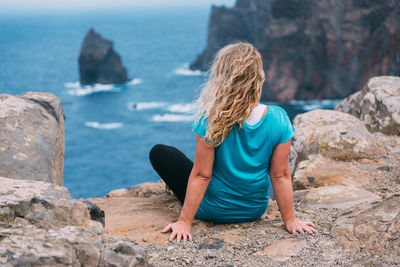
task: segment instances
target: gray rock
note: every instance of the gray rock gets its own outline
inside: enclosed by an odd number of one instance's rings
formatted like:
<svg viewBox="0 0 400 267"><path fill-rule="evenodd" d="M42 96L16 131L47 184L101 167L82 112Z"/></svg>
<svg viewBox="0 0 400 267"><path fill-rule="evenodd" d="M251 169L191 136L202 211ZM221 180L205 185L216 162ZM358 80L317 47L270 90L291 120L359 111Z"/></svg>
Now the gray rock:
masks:
<svg viewBox="0 0 400 267"><path fill-rule="evenodd" d="M398 75L400 71L399 59L400 55L400 5L398 1L370 1L348 0L341 1L315 0L238 0L233 8L213 6L210 13L207 44L205 49L190 66L191 69L207 70L216 52L223 46L236 41L247 41L259 49L263 59L264 69L268 76L268 81L264 86L262 97L264 101L272 100L285 101L293 99L309 99L342 98L362 88L369 78L378 75Z"/></svg>
<svg viewBox="0 0 400 267"><path fill-rule="evenodd" d="M31 224L48 229L54 227L58 227L70 225L90 227L91 223L90 215L88 209L85 204L78 200L71 198L69 193L66 188L49 183L36 181L25 180L17 180L0 177L0 221L8 223L14 223L17 218L21 218L27 221Z"/></svg>
<svg viewBox="0 0 400 267"><path fill-rule="evenodd" d="M74 226L69 226L48 230L39 228L32 226L7 226L3 225L0 228L0 265L3 266L148 266L146 262L146 257L142 248L135 243L127 240L123 241L112 237L100 236L86 229Z"/></svg>
<svg viewBox="0 0 400 267"><path fill-rule="evenodd" d="M224 240L217 238L212 238L208 239L204 242L200 244L199 244L198 248L199 250L204 249L216 249L216 250L220 249L226 244Z"/></svg>
<svg viewBox="0 0 400 267"><path fill-rule="evenodd" d="M365 209L357 210L338 218L332 228L332 234L340 244L346 248L351 248L359 250L365 253L368 252L375 254L399 255L400 249L400 194L394 194L378 203Z"/></svg>
<svg viewBox="0 0 400 267"><path fill-rule="evenodd" d="M106 84L123 83L127 81L127 76L126 69L122 65L120 57L113 49L113 43L109 40L105 39L99 34L92 29L90 29L83 42L80 53L79 60L80 84L88 84L99 83Z"/></svg>
<svg viewBox="0 0 400 267"><path fill-rule="evenodd" d="M104 233L103 227L98 221L104 221L104 212L94 204L88 201L82 201L71 198L67 189L50 183L28 180L17 180L0 177L0 266L147 266L147 259L143 248L133 241L123 240Z"/></svg>
<svg viewBox="0 0 400 267"><path fill-rule="evenodd" d="M383 76L371 78L363 89L363 90L349 96L340 103L336 105L335 110L337 110L351 114L363 121L369 131L374 132L381 132L385 134L396 135L400 135L400 77Z"/></svg>
<svg viewBox="0 0 400 267"><path fill-rule="evenodd" d="M64 123L64 119L62 105L60 101L57 97L49 93L29 92L20 96L16 96L0 94L0 176L18 179L24 179L28 178L33 180L49 182L59 185L63 185L63 170L65 146Z"/></svg>
<svg viewBox="0 0 400 267"><path fill-rule="evenodd" d="M328 110L314 110L296 116L293 122L295 129L295 134L292 143L290 155L290 165L293 176L298 163L304 160L308 160L310 155L317 154L334 159L342 160L373 159L379 158L386 152L379 145L372 134L368 131L363 123L352 115L338 111Z"/></svg>
<svg viewBox="0 0 400 267"><path fill-rule="evenodd" d="M349 186L325 186L327 187L312 188L308 190L301 190L295 191L294 196L296 200L300 202L302 206L310 208L337 209L347 209L352 208L363 203L367 203L377 201L381 199L378 195L365 190Z"/></svg>
<svg viewBox="0 0 400 267"><path fill-rule="evenodd" d="M97 221L101 223L103 226L104 228L105 224L105 215L104 211L97 206L97 205L92 202L88 200L83 200L82 202L86 205L89 211L91 220Z"/></svg>

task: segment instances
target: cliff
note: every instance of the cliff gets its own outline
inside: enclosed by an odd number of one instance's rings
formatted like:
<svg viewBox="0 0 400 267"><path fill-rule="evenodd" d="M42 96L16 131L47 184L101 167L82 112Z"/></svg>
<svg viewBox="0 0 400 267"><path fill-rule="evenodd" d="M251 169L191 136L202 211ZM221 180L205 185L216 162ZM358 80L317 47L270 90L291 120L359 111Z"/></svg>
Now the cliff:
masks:
<svg viewBox="0 0 400 267"><path fill-rule="evenodd" d="M394 0L381 1L347 0L342 1L314 0L237 0L235 6L231 8L212 6L208 28L208 41L205 49L190 66L191 69L207 70L216 52L225 45L239 40L252 43L261 52L267 79L263 89L262 101L287 101L293 99L333 99L342 98L362 88L370 77L380 75L400 75L400 3Z"/></svg>

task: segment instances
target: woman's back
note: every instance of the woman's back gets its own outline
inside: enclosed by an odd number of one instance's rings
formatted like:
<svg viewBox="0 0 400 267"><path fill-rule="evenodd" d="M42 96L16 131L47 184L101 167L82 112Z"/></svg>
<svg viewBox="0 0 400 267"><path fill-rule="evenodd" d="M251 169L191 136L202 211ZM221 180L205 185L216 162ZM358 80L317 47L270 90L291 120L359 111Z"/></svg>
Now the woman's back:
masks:
<svg viewBox="0 0 400 267"><path fill-rule="evenodd" d="M265 115L256 124L252 125L244 123L241 129L236 124L221 144L215 148L215 158L212 173L212 178L196 215L199 219L221 223L227 223L239 221L251 221L257 219L265 212L268 202L268 195L271 195L272 187L269 178L268 169L271 156L274 149L277 145L288 141L293 137L294 129L285 111L281 107L269 105ZM192 126L193 130L203 137L205 136L208 120L202 119Z"/></svg>

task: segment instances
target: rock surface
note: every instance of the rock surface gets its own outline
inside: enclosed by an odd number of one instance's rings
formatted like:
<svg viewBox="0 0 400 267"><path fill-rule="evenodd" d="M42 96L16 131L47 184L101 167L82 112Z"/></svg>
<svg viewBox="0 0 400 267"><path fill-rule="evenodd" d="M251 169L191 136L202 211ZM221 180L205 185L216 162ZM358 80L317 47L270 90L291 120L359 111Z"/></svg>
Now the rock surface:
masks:
<svg viewBox="0 0 400 267"><path fill-rule="evenodd" d="M398 60L400 56L400 5L398 1L370 1L348 0L339 2L326 0L237 0L235 6L231 8L212 6L208 28L208 41L205 49L190 66L191 69L207 70L216 52L223 46L238 40L250 42L260 51L268 78L263 90L262 101L285 101L293 99L311 99L342 98L362 88L370 77L378 75L397 75L400 71L400 64Z"/></svg>
<svg viewBox="0 0 400 267"><path fill-rule="evenodd" d="M352 115L337 111L329 110L315 110L296 116L293 122L295 129L295 134L292 143L290 159L290 168L293 175L297 165L301 161L309 159L309 156L315 154L334 159L343 160L354 160L366 158L369 159L377 159L384 155L385 151L381 147L372 134L368 131L363 123Z"/></svg>
<svg viewBox="0 0 400 267"><path fill-rule="evenodd" d="M159 193L155 192L149 196L114 197L90 199L106 212L106 225L105 232L124 238L137 240L140 244L145 246L149 256L149 263L156 266L275 266L280 264L293 266L302 265L312 265L316 266L327 265L367 265L382 264L391 265L400 263L400 259L395 255L375 254L367 251L360 252L354 247L339 247L340 242L331 233L332 225L338 217L347 215L353 210L357 210L362 201L364 206L372 202L379 202L381 198L370 192L352 187L340 186L338 191L337 187L323 187L295 192L295 206L297 217L306 220L312 220L317 226L319 233L301 236L291 235L285 230L276 201L270 199L267 211L258 221L248 223L230 224L213 224L195 220L192 226L193 242L179 245L168 241L169 234L161 234L160 231L164 226L178 218L181 207L180 203L175 197L164 192ZM319 198L307 197L305 202L305 195L318 195Z"/></svg>
<svg viewBox="0 0 400 267"><path fill-rule="evenodd" d="M47 230L31 226L10 226L0 225L0 265L5 266L143 266L147 266L143 248L131 241L125 240L123 241L109 235L100 235L82 228L74 226L68 226Z"/></svg>
<svg viewBox="0 0 400 267"><path fill-rule="evenodd" d="M306 241L305 239L301 239L287 238L288 239L283 239L275 241L270 245L265 247L262 251L258 252L258 253L262 255L266 255L272 257L276 260L278 261L282 261L286 260L291 256L296 256L301 250L302 249L307 246Z"/></svg>
<svg viewBox="0 0 400 267"><path fill-rule="evenodd" d="M352 114L361 120L366 126L369 131L400 136L400 77L383 76L371 78L362 90L351 95L346 98L335 107L336 110Z"/></svg>
<svg viewBox="0 0 400 267"><path fill-rule="evenodd" d="M158 195L162 193L172 194L172 191L168 189L165 183L161 180L160 180L156 183L151 182L140 184L140 185L125 189L119 189L111 191L107 194L107 197L116 198L121 197L119 198L134 197L149 197L153 195Z"/></svg>
<svg viewBox="0 0 400 267"><path fill-rule="evenodd" d="M380 200L381 198L377 195L368 191L354 187L346 186L325 186L327 187L313 188L309 190L305 190L295 191L295 195L300 203L309 208L339 209L346 209L354 207L359 205L363 203L375 202Z"/></svg>
<svg viewBox="0 0 400 267"><path fill-rule="evenodd" d="M104 233L102 225L98 222L98 218L105 214L95 205L71 198L67 189L50 183L26 180L17 180L0 177L0 266L148 266L145 250L132 240L119 239ZM93 210L97 211L93 214L101 216L92 216Z"/></svg>
<svg viewBox="0 0 400 267"><path fill-rule="evenodd" d="M294 190L333 185L338 185L361 186L371 184L372 178L369 171L360 168L351 162L342 162L318 155L319 156L311 155L308 160L301 161L297 166L293 179L293 184Z"/></svg>
<svg viewBox="0 0 400 267"><path fill-rule="evenodd" d="M332 229L332 233L344 247L359 249L364 252L367 252L381 254L389 254L396 255L400 261L400 194L395 194L388 197L381 202L361 211L358 210L337 219Z"/></svg>
<svg viewBox="0 0 400 267"><path fill-rule="evenodd" d="M80 201L71 198L67 189L63 187L57 186L50 183L26 180L28 181L16 180L0 177L0 221L8 223L12 223L16 220L24 220L39 227L46 228L58 227L70 225L89 227L91 222L88 210L85 204Z"/></svg>
<svg viewBox="0 0 400 267"><path fill-rule="evenodd" d="M59 185L63 185L63 170L65 147L64 122L64 118L62 105L60 101L55 95L49 93L29 92L19 96L0 94L0 176L18 179L23 179L28 178L32 180L50 182Z"/></svg>
<svg viewBox="0 0 400 267"><path fill-rule="evenodd" d="M79 61L80 83L85 84L101 83L102 84L115 84L127 82L127 76L126 69L122 65L120 57L113 49L113 43L109 40L105 39L91 28L84 39L80 52Z"/></svg>

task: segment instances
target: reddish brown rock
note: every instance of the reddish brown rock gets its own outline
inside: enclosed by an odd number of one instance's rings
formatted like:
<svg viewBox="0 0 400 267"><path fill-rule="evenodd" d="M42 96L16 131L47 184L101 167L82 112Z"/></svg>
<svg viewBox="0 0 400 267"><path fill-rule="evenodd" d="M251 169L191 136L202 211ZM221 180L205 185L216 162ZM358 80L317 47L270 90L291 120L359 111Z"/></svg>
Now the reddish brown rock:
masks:
<svg viewBox="0 0 400 267"><path fill-rule="evenodd" d="M216 52L223 46L236 41L246 41L252 43L261 53L268 78L264 88L262 99L284 101L294 99L342 98L362 88L370 77L380 75L398 75L400 68L400 6L398 1L384 1L348 0L342 1L316 0L237 0L235 6L231 8L212 6L208 29L208 41L205 49L190 66L191 69L207 70Z"/></svg>

